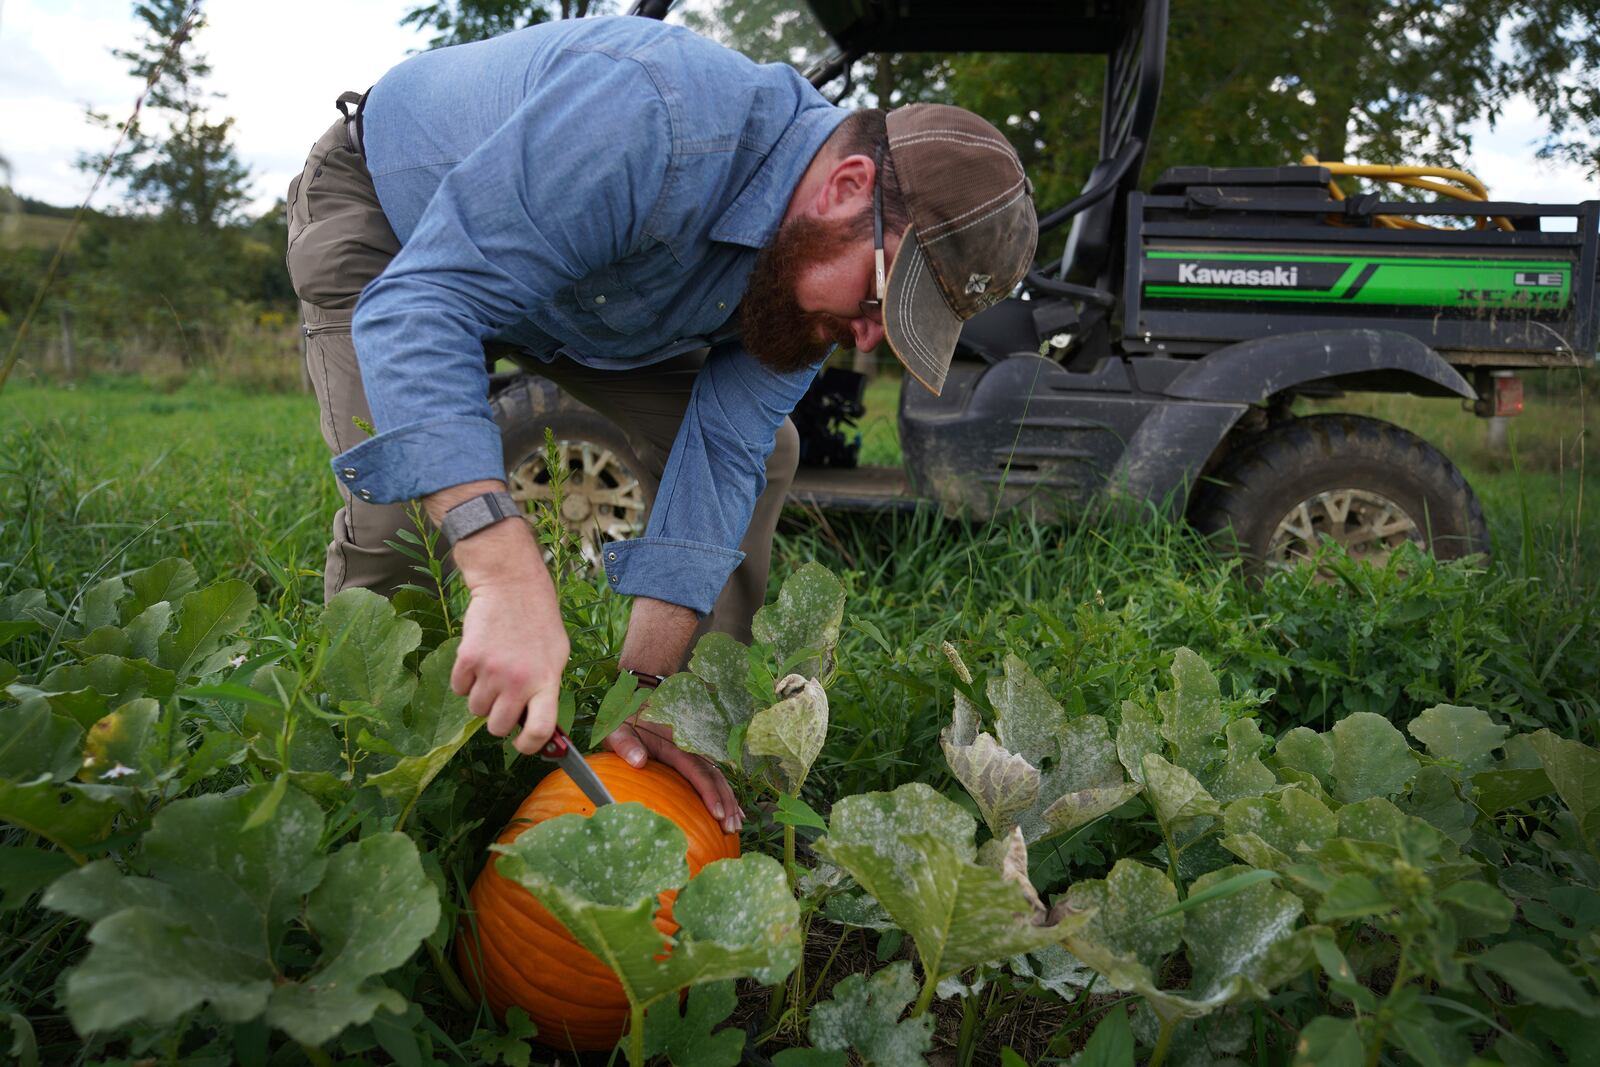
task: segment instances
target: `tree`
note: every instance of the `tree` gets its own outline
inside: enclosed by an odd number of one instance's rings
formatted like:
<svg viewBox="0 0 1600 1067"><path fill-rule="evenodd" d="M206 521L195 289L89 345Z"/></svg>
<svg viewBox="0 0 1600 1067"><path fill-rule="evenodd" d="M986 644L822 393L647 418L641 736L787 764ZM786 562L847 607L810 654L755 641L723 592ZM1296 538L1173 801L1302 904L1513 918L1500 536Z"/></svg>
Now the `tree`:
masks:
<svg viewBox="0 0 1600 1067"><path fill-rule="evenodd" d="M553 12L550 0L435 0L412 8L401 18L401 24L436 31L427 48L432 49L479 40L557 18L579 18L608 11L612 5L605 0L556 0Z"/></svg>
<svg viewBox="0 0 1600 1067"><path fill-rule="evenodd" d="M135 4L134 12L145 31L135 49L113 49L113 54L129 63L130 74L151 85L142 110L128 131L125 150L109 161L108 177L124 186L130 206L211 231L235 221L248 199L249 172L230 143L231 117L213 121L208 106L221 95L204 90L200 82L212 72L205 58L194 50L194 37L206 24L196 5L186 0L151 0ZM108 163L105 156L88 155L79 159L80 168L96 173ZM91 113L91 119L109 127L116 124L110 117Z"/></svg>

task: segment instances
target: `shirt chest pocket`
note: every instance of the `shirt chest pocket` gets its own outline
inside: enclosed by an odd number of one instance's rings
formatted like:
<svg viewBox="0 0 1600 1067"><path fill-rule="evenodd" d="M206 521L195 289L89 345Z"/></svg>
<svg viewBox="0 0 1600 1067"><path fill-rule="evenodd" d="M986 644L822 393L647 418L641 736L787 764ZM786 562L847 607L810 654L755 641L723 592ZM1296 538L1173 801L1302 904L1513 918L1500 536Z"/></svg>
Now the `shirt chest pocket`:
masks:
<svg viewBox="0 0 1600 1067"><path fill-rule="evenodd" d="M618 334L634 334L651 326L658 317L656 311L639 291L625 281L620 271L614 266L608 266L580 280L574 288L579 307L583 312L596 318L608 329Z"/></svg>

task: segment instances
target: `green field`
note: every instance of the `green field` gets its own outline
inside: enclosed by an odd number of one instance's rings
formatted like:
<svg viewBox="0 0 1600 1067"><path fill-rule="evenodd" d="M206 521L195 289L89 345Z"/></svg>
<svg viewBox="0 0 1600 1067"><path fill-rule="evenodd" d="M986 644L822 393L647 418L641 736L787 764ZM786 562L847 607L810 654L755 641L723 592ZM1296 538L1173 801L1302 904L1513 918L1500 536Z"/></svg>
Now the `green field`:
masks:
<svg viewBox="0 0 1600 1067"><path fill-rule="evenodd" d="M748 813L743 850L812 870L795 900L776 861L738 861L739 901L776 879L771 915L806 952L796 978L698 986L690 1007L749 1030L762 1054L828 1041L818 1020L846 1020L858 1055L877 1032L965 1063L1055 1063L1096 1035L1092 1063L1307 1062L1558 1062L1579 1053L1596 999L1600 811L1592 799L1600 716L1600 572L1592 556L1596 477L1584 463L1582 392L1531 393L1506 456L1486 450L1482 424L1450 402L1381 397L1338 405L1410 426L1457 461L1485 502L1498 554L1487 566L1400 556L1383 572L1337 559L1251 585L1180 524L953 522L931 514L787 516L776 547L770 597L788 580L843 589L824 744L805 774L733 773ZM12 383L0 398L0 682L0 869L0 1024L44 1063L528 1063L529 1048L459 985L450 942L488 842L546 767L481 732L437 680L462 603L416 591L393 607L353 600L324 616L320 572L327 523L338 503L310 398L196 381L162 392L128 378L61 386ZM951 714L959 707L1093 815L1054 838L1027 815L1026 876L1044 898L1098 914L1056 941L972 910L979 895L1018 892L973 857L978 842L1007 840L995 796L974 785ZM393 893L413 918L337 908L307 881L266 940L203 880L214 865L281 862L249 851L270 838L354 899ZM568 678L578 740L587 738L612 684L625 604L582 573L561 580L574 653ZM746 654L754 692L831 631L826 620L776 612L770 642ZM893 460L895 382L872 385L862 432L871 461ZM267 978L258 1004L236 966L203 976L175 963L207 958L201 923ZM961 886L942 928L898 879L924 867ZM932 834L864 832L872 804ZM798 801L833 826L786 828L775 812ZM1356 1057L1296 1060L1301 1036ZM410 792L394 784L440 752L435 770ZM872 973L880 1004L872 1009L852 976ZM126 779L97 780L95 759L113 760ZM599 907L573 882L574 909ZM1238 836L1259 817L1260 848ZM1326 844L1303 836L1326 822Z"/></svg>

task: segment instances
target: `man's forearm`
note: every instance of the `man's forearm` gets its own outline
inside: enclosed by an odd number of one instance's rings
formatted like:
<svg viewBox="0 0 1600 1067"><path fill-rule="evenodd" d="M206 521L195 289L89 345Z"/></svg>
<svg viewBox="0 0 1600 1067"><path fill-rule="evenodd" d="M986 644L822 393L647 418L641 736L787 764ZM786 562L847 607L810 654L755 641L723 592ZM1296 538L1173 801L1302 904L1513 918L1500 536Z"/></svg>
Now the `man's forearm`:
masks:
<svg viewBox="0 0 1600 1067"><path fill-rule="evenodd" d="M666 676L675 673L682 667L698 623L697 615L693 610L668 602L642 597L635 597L619 664L622 668Z"/></svg>
<svg viewBox="0 0 1600 1067"><path fill-rule="evenodd" d="M452 557L469 590L475 591L485 585L544 576L544 585L549 583L548 573L531 530L526 522L505 520L461 540L452 550ZM429 495L424 500L424 507L435 526L441 525L446 510L484 493L505 490L505 483L498 480L479 480L443 489Z"/></svg>

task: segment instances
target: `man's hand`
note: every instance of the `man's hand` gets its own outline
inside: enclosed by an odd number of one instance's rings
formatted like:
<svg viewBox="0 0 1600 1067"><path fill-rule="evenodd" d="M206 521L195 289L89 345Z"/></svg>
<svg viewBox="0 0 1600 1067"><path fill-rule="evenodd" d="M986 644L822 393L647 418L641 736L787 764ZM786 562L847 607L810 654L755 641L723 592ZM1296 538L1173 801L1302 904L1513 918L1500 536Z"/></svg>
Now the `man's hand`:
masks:
<svg viewBox="0 0 1600 1067"><path fill-rule="evenodd" d="M527 755L536 754L548 740L556 726L561 678L571 648L560 615L555 589L526 521L510 517L462 540L452 550L454 560L469 589L471 598L463 620L463 635L450 681L454 692L467 697L469 711L487 718L489 733L502 737L515 733L514 748ZM425 504L436 525L450 507L480 493L505 488L500 482L472 482L430 495Z"/></svg>
<svg viewBox="0 0 1600 1067"><path fill-rule="evenodd" d="M707 759L681 750L672 743L672 728L663 725L640 722L636 718L619 726L603 742L604 746L635 767L642 767L649 757L658 760L681 774L694 788L707 808L729 834L737 832L742 825L744 814L725 778L717 767Z"/></svg>

